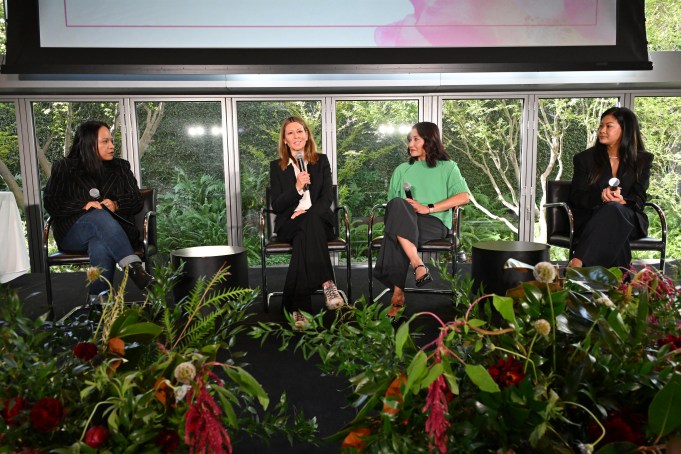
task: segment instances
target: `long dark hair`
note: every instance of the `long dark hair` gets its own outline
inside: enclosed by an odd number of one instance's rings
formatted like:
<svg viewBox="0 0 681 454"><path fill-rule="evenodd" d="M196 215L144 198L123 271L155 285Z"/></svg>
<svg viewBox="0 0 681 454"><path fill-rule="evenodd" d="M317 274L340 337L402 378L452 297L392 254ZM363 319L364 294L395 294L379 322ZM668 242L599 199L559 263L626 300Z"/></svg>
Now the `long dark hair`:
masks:
<svg viewBox="0 0 681 454"><path fill-rule="evenodd" d="M88 174L92 176L99 176L103 167L102 161L98 152L98 132L103 127L110 128L106 123L95 120L89 120L80 125L76 132L74 139L67 157L70 159L74 159L78 160L79 166Z"/></svg>
<svg viewBox="0 0 681 454"><path fill-rule="evenodd" d="M438 161L442 160L443 161L451 159L445 150L441 138L440 132L438 127L436 124L429 122L418 122L411 128L416 130L420 137L424 139L424 149L426 152L426 162L429 167L435 167ZM410 156L409 164L413 164L417 159Z"/></svg>
<svg viewBox="0 0 681 454"><path fill-rule="evenodd" d="M638 119L632 110L624 107L612 107L603 112L600 118L602 121L605 116L611 115L615 117L622 131L621 139L618 151L620 162L619 173L633 172L638 180L643 166L638 165L639 152L645 152L645 148L641 137ZM596 151L594 157L595 164L590 177L591 184L595 183L603 172L609 172L610 168L609 157L607 151L607 146L601 143L597 137L594 147Z"/></svg>

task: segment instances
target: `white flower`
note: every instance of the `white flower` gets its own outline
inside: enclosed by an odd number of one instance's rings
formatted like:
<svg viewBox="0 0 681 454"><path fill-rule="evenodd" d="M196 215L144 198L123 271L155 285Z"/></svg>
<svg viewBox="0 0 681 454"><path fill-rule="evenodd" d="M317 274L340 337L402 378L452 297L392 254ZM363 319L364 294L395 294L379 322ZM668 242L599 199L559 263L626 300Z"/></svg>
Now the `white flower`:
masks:
<svg viewBox="0 0 681 454"><path fill-rule="evenodd" d="M176 401L182 401L190 389L192 389L191 385L190 385L185 384L181 386L174 389L174 394Z"/></svg>
<svg viewBox="0 0 681 454"><path fill-rule="evenodd" d="M598 304L602 304L609 308L615 308L615 305L607 296L603 295L594 301Z"/></svg>
<svg viewBox="0 0 681 454"><path fill-rule="evenodd" d="M547 320L543 319L539 319L534 323L534 327L537 333L544 337L548 336L551 330L551 326L549 322Z"/></svg>
<svg viewBox="0 0 681 454"><path fill-rule="evenodd" d="M540 282L545 283L550 283L554 281L557 275L554 265L549 262L540 262L535 265L533 272L535 279Z"/></svg>
<svg viewBox="0 0 681 454"><path fill-rule="evenodd" d="M188 385L195 378L196 374L196 369L194 365L190 362L184 362L177 365L174 371L174 376L178 382Z"/></svg>

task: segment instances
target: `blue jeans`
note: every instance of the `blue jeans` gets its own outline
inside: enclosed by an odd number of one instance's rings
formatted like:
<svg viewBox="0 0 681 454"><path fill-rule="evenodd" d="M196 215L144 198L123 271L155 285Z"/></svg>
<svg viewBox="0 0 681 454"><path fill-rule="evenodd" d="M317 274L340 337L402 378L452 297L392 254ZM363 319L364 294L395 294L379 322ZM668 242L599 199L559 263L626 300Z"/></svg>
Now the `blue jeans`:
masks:
<svg viewBox="0 0 681 454"><path fill-rule="evenodd" d="M89 256L91 265L102 269L102 275L112 284L116 263L123 267L140 260L135 254L127 235L120 225L109 213L102 209L94 209L81 216L69 230L58 246L61 250L76 252L87 252ZM97 280L90 285L89 294L96 294L109 289L108 284L101 280Z"/></svg>

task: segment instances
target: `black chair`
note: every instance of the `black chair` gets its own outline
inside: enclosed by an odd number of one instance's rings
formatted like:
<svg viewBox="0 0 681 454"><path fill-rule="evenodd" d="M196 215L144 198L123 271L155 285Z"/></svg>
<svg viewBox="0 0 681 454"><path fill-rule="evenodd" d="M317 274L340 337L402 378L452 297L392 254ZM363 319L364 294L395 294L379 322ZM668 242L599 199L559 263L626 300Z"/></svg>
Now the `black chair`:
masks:
<svg viewBox="0 0 681 454"><path fill-rule="evenodd" d="M269 186L266 190L266 208L261 208L260 213L261 270L262 274L262 287L264 308L265 312L269 312L270 300L272 296L280 296L284 293L280 291L268 292L267 283L267 257L275 255L292 254L292 244L279 240L274 232L274 224L276 216L271 206L271 197ZM333 229L334 238L328 242L329 253L345 253L346 258L347 288L347 295L339 288L339 292L347 302L351 301L351 266L350 243L350 227L348 211L346 207L339 204L337 186L332 185L333 196L331 210L335 213ZM340 232L341 218L344 232ZM320 288L316 293L324 293Z"/></svg>
<svg viewBox="0 0 681 454"><path fill-rule="evenodd" d="M554 180L547 183L547 202L544 206L546 210L547 236L547 244L569 249L569 260L573 257L576 243L574 235L574 220L572 212L568 204L571 180ZM652 202L646 202L644 206L653 208L659 217L662 233L660 238L646 237L630 241L631 250L644 251L656 251L661 253L659 269L664 272L666 253L667 233L667 224L664 212L658 205Z"/></svg>
<svg viewBox="0 0 681 454"><path fill-rule="evenodd" d="M140 233L142 240L142 245L135 249L135 254L141 258L145 265L147 271L151 271L151 265L150 258L157 253L156 230L156 214L155 210L156 202L156 195L154 189L141 189L141 193L143 200L143 207L141 211L135 215L135 223ZM53 296L52 291L50 267L62 265L86 265L90 263L87 252L76 252L60 251L50 254L48 250L48 242L51 224L51 218L48 218L45 224L43 235L43 248L45 267L46 288L47 298L50 310L50 318L54 318Z"/></svg>
<svg viewBox="0 0 681 454"><path fill-rule="evenodd" d="M452 229L450 229L446 238L438 240L429 241L418 248L418 253L451 253L452 272L454 275L457 271L457 262L458 250L460 243L460 218L462 210L460 206L452 208ZM378 250L381 246L383 236L373 237L373 226L376 219L378 211L385 212L386 204L380 204L373 207L370 214L368 230L368 279L369 297L371 302L379 299L386 293L394 289L386 289L382 292L374 299L373 294L373 268L372 264L373 252ZM448 294L453 295L452 289L439 289L408 287L403 291L414 293Z"/></svg>

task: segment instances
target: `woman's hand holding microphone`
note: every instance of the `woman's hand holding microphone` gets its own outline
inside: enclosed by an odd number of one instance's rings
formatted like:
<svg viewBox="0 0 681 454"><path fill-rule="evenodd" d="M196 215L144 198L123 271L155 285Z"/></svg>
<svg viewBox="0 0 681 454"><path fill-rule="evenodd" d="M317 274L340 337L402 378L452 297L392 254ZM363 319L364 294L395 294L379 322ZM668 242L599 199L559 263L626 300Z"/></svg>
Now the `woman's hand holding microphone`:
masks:
<svg viewBox="0 0 681 454"><path fill-rule="evenodd" d="M609 186L602 190L601 198L604 203L611 202L616 202L622 204L626 204L626 202L621 195L621 188L619 187L620 181L618 178L611 178L609 181Z"/></svg>

